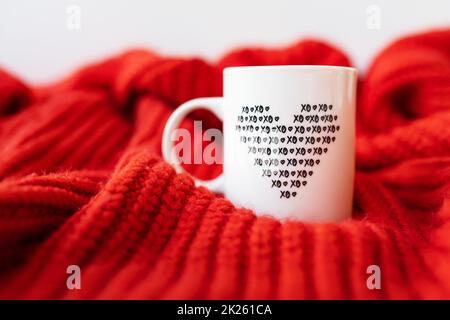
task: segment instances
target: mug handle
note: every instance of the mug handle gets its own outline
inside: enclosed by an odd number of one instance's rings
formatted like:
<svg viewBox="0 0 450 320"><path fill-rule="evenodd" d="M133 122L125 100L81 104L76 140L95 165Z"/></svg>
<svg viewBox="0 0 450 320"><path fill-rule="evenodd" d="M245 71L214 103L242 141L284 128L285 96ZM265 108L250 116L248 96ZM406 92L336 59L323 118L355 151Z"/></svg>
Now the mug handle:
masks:
<svg viewBox="0 0 450 320"><path fill-rule="evenodd" d="M222 111L223 107L223 97L209 97L207 98L198 98L187 101L178 107L171 115L168 119L163 132L162 141L162 153L165 160L173 165L175 169L178 173L185 172L178 160L177 155L173 152L174 148L172 136L174 132L178 127L187 114L196 109L205 109L210 111L221 120L223 121L223 115ZM223 193L223 172L217 177L210 180L203 180L193 177L193 178L197 185L203 186L214 192Z"/></svg>

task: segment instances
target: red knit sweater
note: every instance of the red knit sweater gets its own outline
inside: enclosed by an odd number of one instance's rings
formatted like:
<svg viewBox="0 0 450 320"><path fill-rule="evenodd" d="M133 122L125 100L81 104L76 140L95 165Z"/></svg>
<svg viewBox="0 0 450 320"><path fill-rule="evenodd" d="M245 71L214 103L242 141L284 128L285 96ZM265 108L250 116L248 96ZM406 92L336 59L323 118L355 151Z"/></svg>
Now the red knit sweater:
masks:
<svg viewBox="0 0 450 320"><path fill-rule="evenodd" d="M193 97L221 95L221 71L224 66L246 65L305 64L350 65L348 58L335 48L317 41L304 41L280 50L246 49L235 51L213 64L197 59L169 58L145 51L132 51L82 69L64 81L45 88L32 87L0 70L0 298L358 298L450 298L450 209L448 188L450 176L450 29L400 39L380 53L361 80L357 113L357 169L353 220L338 224L311 224L256 216L249 210L237 209L227 200L193 184L186 174L177 175L160 157L160 140L165 121L176 106ZM366 268L373 263L381 267L381 290L368 290ZM67 265L81 266L81 291L66 288ZM203 178L218 175L220 168L193 164L188 170ZM194 117L204 119L208 127L221 125L211 116L197 111ZM186 120L184 126L192 128L192 120Z"/></svg>

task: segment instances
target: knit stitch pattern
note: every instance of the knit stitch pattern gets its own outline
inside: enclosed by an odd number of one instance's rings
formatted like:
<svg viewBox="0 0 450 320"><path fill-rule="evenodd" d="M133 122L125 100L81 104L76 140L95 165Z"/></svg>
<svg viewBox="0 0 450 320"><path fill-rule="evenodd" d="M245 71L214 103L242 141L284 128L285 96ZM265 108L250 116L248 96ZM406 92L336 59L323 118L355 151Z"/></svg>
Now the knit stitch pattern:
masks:
<svg viewBox="0 0 450 320"><path fill-rule="evenodd" d="M0 71L0 298L27 299L212 299L373 299L450 298L450 206L448 189L450 180L450 30L437 30L400 39L386 48L376 57L368 71L360 77L357 111L356 175L353 218L341 223L306 223L298 221L280 221L268 216L257 216L250 210L236 207L225 198L195 185L188 174L176 174L173 168L161 159L161 138L164 124L175 107L192 98L222 94L222 68L229 66L295 64L351 65L350 60L334 46L315 40L305 40L286 48L276 50L255 48L235 50L213 64L200 59L166 57L143 50L134 50L83 68L62 81L43 87L30 86L5 71ZM222 126L211 114L199 110L183 122L183 127L193 130L193 119L203 119L203 129ZM221 173L220 165L190 165L185 168L199 178L211 178ZM66 267L77 264L81 268L82 290L68 290ZM369 290L366 283L368 265L381 266L381 290Z"/></svg>

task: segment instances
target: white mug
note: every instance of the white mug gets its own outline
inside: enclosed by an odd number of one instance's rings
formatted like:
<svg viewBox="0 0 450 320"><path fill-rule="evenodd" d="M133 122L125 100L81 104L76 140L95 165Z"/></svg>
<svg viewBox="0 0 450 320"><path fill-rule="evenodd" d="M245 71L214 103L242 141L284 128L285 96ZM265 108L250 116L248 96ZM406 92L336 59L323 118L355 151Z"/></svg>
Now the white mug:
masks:
<svg viewBox="0 0 450 320"><path fill-rule="evenodd" d="M162 151L166 161L172 162L179 173L183 170L174 157L173 132L187 114L196 109L203 108L211 111L223 121L223 173L217 178L207 181L195 179L198 185L202 185L216 192L223 192L226 197L237 206L252 209L258 214L267 214L279 218L295 218L307 221L340 221L351 216L354 178L355 154L355 114L357 70L349 67L300 65L296 66L258 66L225 68L223 74L224 80L223 97L199 98L188 101L176 109L168 120L163 134Z"/></svg>

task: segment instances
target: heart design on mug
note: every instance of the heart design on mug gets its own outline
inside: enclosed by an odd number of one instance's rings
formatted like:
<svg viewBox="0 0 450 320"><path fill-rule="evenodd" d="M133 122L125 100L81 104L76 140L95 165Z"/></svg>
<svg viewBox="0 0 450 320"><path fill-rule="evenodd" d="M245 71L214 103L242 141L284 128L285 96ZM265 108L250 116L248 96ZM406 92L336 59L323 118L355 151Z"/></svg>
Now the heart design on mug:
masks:
<svg viewBox="0 0 450 320"><path fill-rule="evenodd" d="M292 119L283 119L271 112L271 106L256 105L252 107L243 106L236 125L236 131L240 133L256 133L252 136L240 137L240 142L246 144L253 165L261 168L261 176L268 179L270 188L279 191L279 197L288 199L297 197L302 189L306 187L309 179L313 177L314 171L328 151L330 146L336 141L336 136L340 129L338 123L338 115L330 113L333 108L333 104L300 104L298 112L292 115Z"/></svg>

